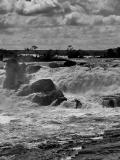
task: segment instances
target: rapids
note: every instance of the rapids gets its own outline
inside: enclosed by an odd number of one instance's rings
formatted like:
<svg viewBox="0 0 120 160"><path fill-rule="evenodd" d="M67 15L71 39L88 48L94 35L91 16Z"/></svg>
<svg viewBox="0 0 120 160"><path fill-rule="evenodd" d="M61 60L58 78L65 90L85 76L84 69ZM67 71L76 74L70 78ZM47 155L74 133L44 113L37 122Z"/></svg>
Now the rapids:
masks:
<svg viewBox="0 0 120 160"><path fill-rule="evenodd" d="M71 67L51 69L46 65L41 64L44 66L36 73L29 75L30 83L34 82L39 79L48 78L52 79L56 86L61 89L64 93L68 100L67 102L63 102L60 106L56 107L50 106L45 107L41 107L38 105L31 102L31 97L28 96L24 97L17 97L15 91L6 90L2 88L2 85L5 77L5 73L4 68L0 70L0 129L0 142L9 142L9 141L13 143L18 142L26 142L30 139L36 139L41 136L46 136L57 135L63 137L70 134L87 135L97 135L101 134L106 130L114 127L119 125L120 115L120 108L103 108L100 102L100 95L108 95L118 93L120 93L120 72L119 68L115 68L109 67L106 71L101 67L97 67L90 70L89 68L77 66ZM75 109L75 104L72 100L76 98L82 102L83 106L81 109Z"/></svg>

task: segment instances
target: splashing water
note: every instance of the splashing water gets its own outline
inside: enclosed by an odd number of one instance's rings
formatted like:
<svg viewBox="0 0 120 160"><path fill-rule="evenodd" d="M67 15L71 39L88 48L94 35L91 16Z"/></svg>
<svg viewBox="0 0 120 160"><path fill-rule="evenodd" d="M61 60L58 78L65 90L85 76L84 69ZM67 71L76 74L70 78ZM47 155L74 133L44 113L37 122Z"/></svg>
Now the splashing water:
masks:
<svg viewBox="0 0 120 160"><path fill-rule="evenodd" d="M99 97L102 95L107 95L120 92L120 73L119 68L114 69L110 68L106 71L101 68L97 68L92 70L92 71L85 67L75 66L76 67L51 69L47 67L43 67L41 70L36 73L31 75L31 83L39 79L46 78L51 78L56 85L63 91L68 100L67 102L63 102L60 106L56 107L49 106L45 107L41 107L32 103L27 97L17 97L14 91L2 90L2 83L0 83L0 125L2 125L0 136L0 141L16 140L23 140L27 138L35 137L39 137L40 135L63 134L67 133L85 135L89 135L93 134L95 135L103 133L104 130L112 127L119 124L120 116L120 108L113 109L109 108L103 108L99 103ZM76 98L82 102L83 106L81 109L75 109L75 105L74 100ZM4 77L4 73L2 70L0 77L3 81Z"/></svg>

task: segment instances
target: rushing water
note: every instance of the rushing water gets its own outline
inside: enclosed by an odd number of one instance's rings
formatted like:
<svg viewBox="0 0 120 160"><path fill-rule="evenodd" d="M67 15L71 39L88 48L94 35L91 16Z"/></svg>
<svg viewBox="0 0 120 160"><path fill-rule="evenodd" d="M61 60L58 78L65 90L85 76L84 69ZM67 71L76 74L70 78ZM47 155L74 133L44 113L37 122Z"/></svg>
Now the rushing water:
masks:
<svg viewBox="0 0 120 160"><path fill-rule="evenodd" d="M14 91L4 90L2 88L2 83L5 77L4 70L1 70L0 75L0 127L0 142L11 141L25 141L28 139L38 137L41 135L65 135L73 134L84 135L95 135L102 134L105 130L115 126L119 125L120 117L120 108L103 108L100 102L101 95L108 95L116 93L120 93L120 73L119 68L114 69L109 67L107 71L102 68L95 68L91 70L87 68L83 68L79 66L74 67L64 68L51 69L47 66L43 66L43 68L38 72L30 76L31 81L29 82L31 83L39 79L46 78L52 79L55 84L63 91L68 100L67 102L63 102L60 106L56 107L50 106L44 107L34 104L30 101L30 97L17 97ZM79 99L83 105L81 109L75 109L75 102L73 101L75 98Z"/></svg>

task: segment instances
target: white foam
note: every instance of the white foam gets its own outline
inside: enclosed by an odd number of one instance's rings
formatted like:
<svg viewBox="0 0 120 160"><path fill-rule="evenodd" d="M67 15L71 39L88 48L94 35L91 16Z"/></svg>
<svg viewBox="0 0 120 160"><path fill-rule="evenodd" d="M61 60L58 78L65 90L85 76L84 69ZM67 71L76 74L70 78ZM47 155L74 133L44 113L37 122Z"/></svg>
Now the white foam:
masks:
<svg viewBox="0 0 120 160"><path fill-rule="evenodd" d="M6 124L10 123L11 120L15 120L16 118L10 116L0 115L0 124Z"/></svg>

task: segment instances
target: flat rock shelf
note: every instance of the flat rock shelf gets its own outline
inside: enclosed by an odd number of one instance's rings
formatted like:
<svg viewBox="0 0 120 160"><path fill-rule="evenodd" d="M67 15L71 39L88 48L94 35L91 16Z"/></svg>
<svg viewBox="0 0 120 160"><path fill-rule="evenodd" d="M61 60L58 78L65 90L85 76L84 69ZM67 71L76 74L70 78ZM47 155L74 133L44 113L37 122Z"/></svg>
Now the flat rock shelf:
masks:
<svg viewBox="0 0 120 160"><path fill-rule="evenodd" d="M49 137L42 136L38 139L29 139L26 141L20 142L15 144L9 143L0 144L0 160L7 160L5 159L14 160L43 160L94 160L107 160L111 159L114 160L119 160L120 158L120 129L118 128L119 129L107 130L103 134L95 136L83 136L72 134L62 135L58 135L58 136L54 135L48 138Z"/></svg>

